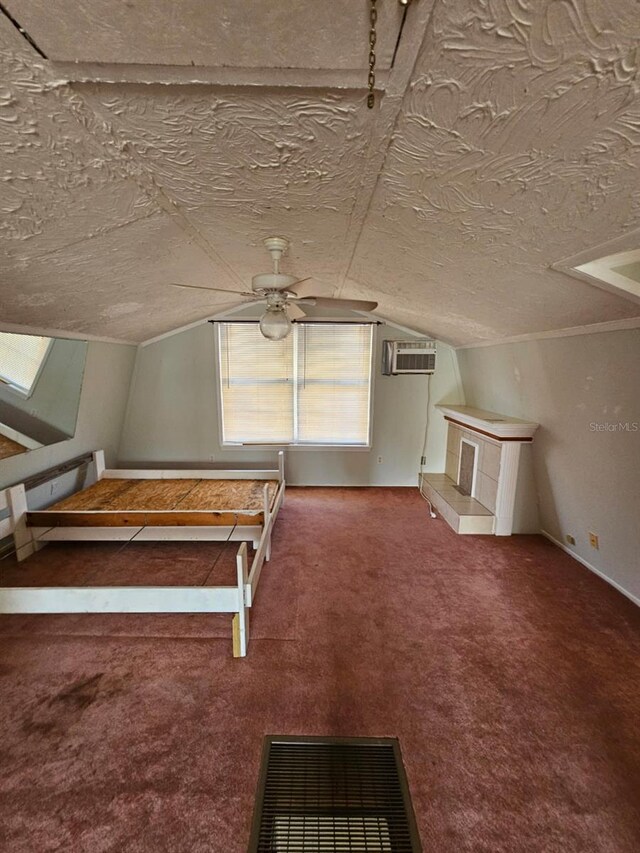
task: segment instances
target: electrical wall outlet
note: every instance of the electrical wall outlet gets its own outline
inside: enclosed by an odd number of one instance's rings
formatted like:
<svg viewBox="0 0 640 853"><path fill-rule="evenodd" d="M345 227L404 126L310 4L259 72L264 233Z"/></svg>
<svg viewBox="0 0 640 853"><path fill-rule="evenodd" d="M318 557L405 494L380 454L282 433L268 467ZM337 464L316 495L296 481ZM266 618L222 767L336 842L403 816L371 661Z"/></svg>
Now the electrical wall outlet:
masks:
<svg viewBox="0 0 640 853"><path fill-rule="evenodd" d="M421 456L421 460L420 463L421 465L425 465L426 463L426 456Z"/></svg>
<svg viewBox="0 0 640 853"><path fill-rule="evenodd" d="M378 463L382 463L383 459L383 458L384 457L380 456L379 455L377 459Z"/></svg>
<svg viewBox="0 0 640 853"><path fill-rule="evenodd" d="M593 532L588 532L589 539L589 543L593 549L599 549L599 538L597 534Z"/></svg>
<svg viewBox="0 0 640 853"><path fill-rule="evenodd" d="M568 545L575 545L576 543L575 537L570 534L566 534L565 538Z"/></svg>

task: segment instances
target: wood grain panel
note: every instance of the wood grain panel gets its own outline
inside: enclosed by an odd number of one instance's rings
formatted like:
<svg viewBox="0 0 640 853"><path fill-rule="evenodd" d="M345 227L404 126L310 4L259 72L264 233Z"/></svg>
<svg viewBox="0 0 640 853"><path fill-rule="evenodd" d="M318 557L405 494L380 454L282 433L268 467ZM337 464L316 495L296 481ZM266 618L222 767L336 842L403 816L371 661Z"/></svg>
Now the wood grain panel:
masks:
<svg viewBox="0 0 640 853"><path fill-rule="evenodd" d="M254 514L208 511L168 511L164 512L124 511L61 511L50 510L29 512L27 516L27 525L34 527L117 527L192 526L242 526L263 525L263 513Z"/></svg>
<svg viewBox="0 0 640 853"><path fill-rule="evenodd" d="M198 483L197 479L160 479L156 480L127 480L130 485L124 492L116 493L103 508L110 511L172 510L178 507L181 501Z"/></svg>
<svg viewBox="0 0 640 853"><path fill-rule="evenodd" d="M179 504L179 509L183 510L194 509L263 510L263 491L266 483L269 488L270 506L272 506L277 492L278 480L261 481L253 480L201 480Z"/></svg>
<svg viewBox="0 0 640 853"><path fill-rule="evenodd" d="M206 480L194 479L158 479L148 480L126 479L104 479L42 511L27 513L27 524L36 527L109 527L262 525L264 521L263 508L263 489L268 484L271 507L277 496L278 480Z"/></svg>
<svg viewBox="0 0 640 853"><path fill-rule="evenodd" d="M106 508L112 499L117 495L126 490L133 481L129 480L100 480L94 484L52 505L49 509L59 511L101 510Z"/></svg>
<svg viewBox="0 0 640 853"><path fill-rule="evenodd" d="M50 506L47 511L105 511L186 510L205 510L226 511L263 509L263 490L266 483L269 487L270 502L272 506L278 487L278 480L204 480L195 479L158 479L148 480L126 479L104 479L81 491Z"/></svg>

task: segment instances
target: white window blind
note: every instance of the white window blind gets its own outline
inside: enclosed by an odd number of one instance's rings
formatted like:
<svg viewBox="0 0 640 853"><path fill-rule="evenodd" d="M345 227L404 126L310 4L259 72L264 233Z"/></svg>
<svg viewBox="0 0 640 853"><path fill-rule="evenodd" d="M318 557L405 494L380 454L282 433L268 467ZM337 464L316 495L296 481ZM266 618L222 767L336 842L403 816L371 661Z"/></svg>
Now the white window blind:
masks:
<svg viewBox="0 0 640 853"><path fill-rule="evenodd" d="M223 423L223 442L290 443L293 439L293 335L281 341L271 341L262 336L257 325L249 323L220 323L219 328L219 355L221 399Z"/></svg>
<svg viewBox="0 0 640 853"><path fill-rule="evenodd" d="M301 323L294 325L292 332L284 341L275 342L265 339L256 324L219 323L219 369L223 442L358 446L368 446L370 425L371 361L373 326L366 324Z"/></svg>
<svg viewBox="0 0 640 853"><path fill-rule="evenodd" d="M52 339L48 337L35 336L0 332L0 380L21 393L28 396L31 391L48 351Z"/></svg>
<svg viewBox="0 0 640 853"><path fill-rule="evenodd" d="M297 324L298 401L297 440L301 443L355 445L368 444L372 325L316 324Z"/></svg>

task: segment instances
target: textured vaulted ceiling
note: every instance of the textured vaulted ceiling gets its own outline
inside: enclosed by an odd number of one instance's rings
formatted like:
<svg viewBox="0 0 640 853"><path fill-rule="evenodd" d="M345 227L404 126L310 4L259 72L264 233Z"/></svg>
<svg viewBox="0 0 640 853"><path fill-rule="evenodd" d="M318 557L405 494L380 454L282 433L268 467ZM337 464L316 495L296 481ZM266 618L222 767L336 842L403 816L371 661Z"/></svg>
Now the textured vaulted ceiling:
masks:
<svg viewBox="0 0 640 853"><path fill-rule="evenodd" d="M139 342L226 309L235 297L173 289L170 282L245 290L253 274L269 269L261 238L278 233L293 241L284 269L314 279L336 293L378 299L380 315L460 345L638 317L640 304L633 296L598 287L552 268L567 258L615 241L618 249L637 249L640 235L640 17L634 0L413 0L398 42L404 9L394 0L380 0L378 100L374 111L366 108L368 2L249 2L73 0L4 0L0 20L0 323Z"/></svg>

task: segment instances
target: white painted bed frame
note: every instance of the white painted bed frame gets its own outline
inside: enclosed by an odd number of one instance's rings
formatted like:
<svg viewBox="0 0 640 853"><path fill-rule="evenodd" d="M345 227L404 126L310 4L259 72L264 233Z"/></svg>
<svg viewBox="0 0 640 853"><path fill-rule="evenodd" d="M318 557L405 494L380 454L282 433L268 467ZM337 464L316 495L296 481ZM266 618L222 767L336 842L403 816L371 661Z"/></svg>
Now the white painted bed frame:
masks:
<svg viewBox="0 0 640 853"><path fill-rule="evenodd" d="M234 526L91 528L74 527L30 528L26 522L28 508L25 486L21 484L0 491L0 514L8 510L8 517L0 521L0 539L13 535L17 560L22 561L50 541L126 541L134 538L138 541L242 541L236 558L237 582L235 586L205 587L178 586L174 587L0 587L0 614L49 613L233 613L233 652L236 657L246 656L249 639L249 608L253 605L264 561L270 560L272 529L284 498L285 484L283 451L278 453L278 469L264 471L232 470L149 470L105 469L103 451L93 453L96 478L153 479L185 478L194 479L278 479L279 484L272 508L266 482L263 493L263 524ZM248 563L247 541L252 541L256 550L250 569Z"/></svg>

